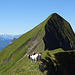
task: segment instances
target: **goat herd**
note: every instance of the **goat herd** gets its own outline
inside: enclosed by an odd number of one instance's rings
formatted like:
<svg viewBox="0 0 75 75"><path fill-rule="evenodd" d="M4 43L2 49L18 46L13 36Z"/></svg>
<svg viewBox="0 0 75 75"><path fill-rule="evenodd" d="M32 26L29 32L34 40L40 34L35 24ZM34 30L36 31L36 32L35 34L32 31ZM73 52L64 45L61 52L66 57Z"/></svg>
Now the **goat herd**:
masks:
<svg viewBox="0 0 75 75"><path fill-rule="evenodd" d="M42 54L43 53L37 53L33 52L33 54L31 56L29 55L26 56L31 60L31 64L33 61L37 62L35 61L41 60Z"/></svg>

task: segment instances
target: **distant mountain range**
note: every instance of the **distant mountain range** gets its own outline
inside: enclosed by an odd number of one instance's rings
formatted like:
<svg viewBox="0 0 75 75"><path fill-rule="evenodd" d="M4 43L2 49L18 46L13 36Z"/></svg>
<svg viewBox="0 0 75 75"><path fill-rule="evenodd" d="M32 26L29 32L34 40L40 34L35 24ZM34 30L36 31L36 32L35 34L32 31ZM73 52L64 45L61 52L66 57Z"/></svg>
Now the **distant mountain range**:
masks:
<svg viewBox="0 0 75 75"><path fill-rule="evenodd" d="M11 39L18 38L21 34L14 35L10 34L6 34L2 33L1 32L0 37L7 39Z"/></svg>
<svg viewBox="0 0 75 75"><path fill-rule="evenodd" d="M21 34L17 35L13 35L5 34L0 34L0 50L1 50L9 44L10 44L10 43L14 38L18 38L20 35Z"/></svg>

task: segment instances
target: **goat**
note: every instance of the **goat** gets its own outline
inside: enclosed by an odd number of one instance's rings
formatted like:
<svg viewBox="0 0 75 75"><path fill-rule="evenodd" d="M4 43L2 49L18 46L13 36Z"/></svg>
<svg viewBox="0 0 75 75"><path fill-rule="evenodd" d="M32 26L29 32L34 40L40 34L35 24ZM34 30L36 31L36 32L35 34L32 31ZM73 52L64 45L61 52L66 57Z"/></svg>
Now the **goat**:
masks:
<svg viewBox="0 0 75 75"><path fill-rule="evenodd" d="M42 53L38 53L38 60L41 60L42 56Z"/></svg>
<svg viewBox="0 0 75 75"><path fill-rule="evenodd" d="M37 54L30 56L29 54L28 57L31 61L31 64L34 60L36 63L36 61L41 60L41 53L35 53Z"/></svg>
<svg viewBox="0 0 75 75"><path fill-rule="evenodd" d="M37 54L35 53L37 52L33 52L33 55Z"/></svg>
<svg viewBox="0 0 75 75"><path fill-rule="evenodd" d="M36 62L38 58L38 54L34 55L31 56L29 54L28 57L31 61L31 64L34 60Z"/></svg>

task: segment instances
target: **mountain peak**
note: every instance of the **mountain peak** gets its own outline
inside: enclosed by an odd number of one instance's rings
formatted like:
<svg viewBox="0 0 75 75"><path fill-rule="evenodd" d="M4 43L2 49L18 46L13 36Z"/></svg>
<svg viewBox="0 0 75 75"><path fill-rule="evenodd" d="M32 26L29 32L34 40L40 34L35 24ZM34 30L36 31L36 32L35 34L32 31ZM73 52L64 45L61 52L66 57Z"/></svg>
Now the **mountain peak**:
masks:
<svg viewBox="0 0 75 75"><path fill-rule="evenodd" d="M45 51L47 49L51 50L52 49L61 48L65 50L74 49L75 49L75 38L74 33L69 23L59 15L56 13L54 13L49 16L51 16L47 22L45 26L45 35L43 39L44 39L45 47Z"/></svg>
<svg viewBox="0 0 75 75"><path fill-rule="evenodd" d="M59 15L57 13L53 13L50 15Z"/></svg>

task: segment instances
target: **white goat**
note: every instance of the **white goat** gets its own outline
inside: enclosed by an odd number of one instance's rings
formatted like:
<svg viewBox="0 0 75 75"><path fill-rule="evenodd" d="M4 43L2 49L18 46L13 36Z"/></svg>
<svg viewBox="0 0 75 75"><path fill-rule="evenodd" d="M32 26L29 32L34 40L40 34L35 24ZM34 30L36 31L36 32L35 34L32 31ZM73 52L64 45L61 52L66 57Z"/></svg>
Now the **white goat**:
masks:
<svg viewBox="0 0 75 75"><path fill-rule="evenodd" d="M40 52L38 55L38 60L41 60L42 56Z"/></svg>
<svg viewBox="0 0 75 75"><path fill-rule="evenodd" d="M34 60L36 63L36 61L41 60L41 53L35 53L37 54L30 56L29 54L28 57L31 61L31 64Z"/></svg>

